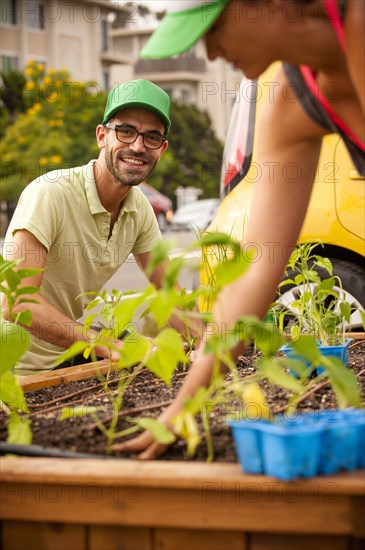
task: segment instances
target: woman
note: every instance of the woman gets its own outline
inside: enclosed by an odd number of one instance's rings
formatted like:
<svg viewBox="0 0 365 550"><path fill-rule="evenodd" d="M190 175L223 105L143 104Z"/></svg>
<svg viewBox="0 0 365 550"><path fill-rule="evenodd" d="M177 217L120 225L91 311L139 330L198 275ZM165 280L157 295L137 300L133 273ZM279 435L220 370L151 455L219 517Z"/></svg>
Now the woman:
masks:
<svg viewBox="0 0 365 550"><path fill-rule="evenodd" d="M188 2L169 2L170 10L142 52L143 57L167 57L181 53L190 48L203 34L209 60L222 57L244 72L247 78L255 79L274 61L284 61L278 77L274 100L266 105L258 129L260 137L256 158L262 170L262 178L256 185L245 241L257 243L261 248L260 260L252 264L242 277L224 289L215 308L215 321L228 328L238 318L244 315L256 315L263 318L273 298L290 254L297 240L308 206L323 136L334 131L341 134L359 172L365 175L365 15L364 2L359 0L243 0L205 2L192 0ZM213 357L205 353L202 346L174 403L158 419L168 425L181 408L187 396L194 394L200 386L208 385L212 374ZM167 448L154 442L149 433L145 432L140 436L117 447L123 450L142 451L141 458L155 458ZM301 175L301 181L294 183L287 180L285 167L294 161ZM277 168L273 182L270 171L273 162ZM242 349L238 346L233 352L236 357Z"/></svg>

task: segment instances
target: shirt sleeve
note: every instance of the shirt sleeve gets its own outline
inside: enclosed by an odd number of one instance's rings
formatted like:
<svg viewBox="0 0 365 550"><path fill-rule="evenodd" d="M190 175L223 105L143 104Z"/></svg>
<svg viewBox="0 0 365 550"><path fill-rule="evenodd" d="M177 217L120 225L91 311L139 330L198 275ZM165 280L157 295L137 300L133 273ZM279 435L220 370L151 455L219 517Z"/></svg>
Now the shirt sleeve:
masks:
<svg viewBox="0 0 365 550"><path fill-rule="evenodd" d="M138 236L132 250L132 254L140 254L153 251L154 246L162 239L161 234L155 214L151 205L146 197L141 192L140 197L140 228Z"/></svg>
<svg viewBox="0 0 365 550"><path fill-rule="evenodd" d="M8 235L13 235L19 230L25 229L32 233L42 245L46 247L47 251L55 240L58 232L61 221L64 217L62 213L63 205L61 198L60 187L52 178L47 178L47 174L30 183L24 190L21 195L8 229Z"/></svg>

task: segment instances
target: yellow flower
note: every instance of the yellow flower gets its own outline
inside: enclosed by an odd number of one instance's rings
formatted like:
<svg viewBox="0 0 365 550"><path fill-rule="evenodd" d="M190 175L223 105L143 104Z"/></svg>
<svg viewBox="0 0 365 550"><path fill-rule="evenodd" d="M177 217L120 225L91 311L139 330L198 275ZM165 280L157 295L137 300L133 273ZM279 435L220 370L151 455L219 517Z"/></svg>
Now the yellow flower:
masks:
<svg viewBox="0 0 365 550"><path fill-rule="evenodd" d="M34 63L34 60L30 59L28 62L28 66L34 65L35 61Z"/></svg>
<svg viewBox="0 0 365 550"><path fill-rule="evenodd" d="M60 164L62 159L61 156L57 155L53 155L50 159L51 162L56 164Z"/></svg>
<svg viewBox="0 0 365 550"><path fill-rule="evenodd" d="M244 386L242 393L243 400L248 412L250 418L252 419L256 418L270 420L271 418L271 413L264 394L259 385L255 383L251 383Z"/></svg>
<svg viewBox="0 0 365 550"><path fill-rule="evenodd" d="M64 121L61 119L59 119L55 121L56 125L58 126L62 126L64 125Z"/></svg>
<svg viewBox="0 0 365 550"><path fill-rule="evenodd" d="M39 158L39 165L41 166L45 166L48 162L48 158L44 156L43 156Z"/></svg>
<svg viewBox="0 0 365 550"><path fill-rule="evenodd" d="M49 126L51 127L55 126L55 122L57 122L53 120L49 120L48 123Z"/></svg>
<svg viewBox="0 0 365 550"><path fill-rule="evenodd" d="M35 85L34 81L27 81L25 86L26 90L33 90L35 89Z"/></svg>
<svg viewBox="0 0 365 550"><path fill-rule="evenodd" d="M43 71L44 69L44 64L42 63L38 63L37 66L38 71Z"/></svg>
<svg viewBox="0 0 365 550"><path fill-rule="evenodd" d="M54 102L57 97L57 96L56 92L53 92L48 96L47 101L50 102Z"/></svg>
<svg viewBox="0 0 365 550"><path fill-rule="evenodd" d="M37 112L42 108L40 103L34 103L33 106L34 111Z"/></svg>
<svg viewBox="0 0 365 550"><path fill-rule="evenodd" d="M24 143L25 139L25 137L23 136L18 136L17 139L17 143L20 144Z"/></svg>
<svg viewBox="0 0 365 550"><path fill-rule="evenodd" d="M50 76L45 76L43 82L44 85L46 85L50 83L51 81L52 83L52 78L51 80Z"/></svg>
<svg viewBox="0 0 365 550"><path fill-rule="evenodd" d="M27 67L25 71L26 75L31 76L34 74L34 71L32 67Z"/></svg>

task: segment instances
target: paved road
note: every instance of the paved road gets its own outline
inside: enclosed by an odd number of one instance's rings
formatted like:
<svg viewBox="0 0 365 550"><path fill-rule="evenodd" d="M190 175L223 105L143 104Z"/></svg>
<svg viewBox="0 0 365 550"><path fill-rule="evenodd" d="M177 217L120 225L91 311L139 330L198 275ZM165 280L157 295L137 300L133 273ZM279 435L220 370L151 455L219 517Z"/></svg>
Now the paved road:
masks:
<svg viewBox="0 0 365 550"><path fill-rule="evenodd" d="M132 256L131 256L126 263L122 266L105 287L110 292L113 288L126 291L129 290L144 289L148 284L145 276L140 270ZM189 232L167 232L163 234L163 240L172 239L176 240L176 244L173 249L172 254L179 254L187 249L192 242L194 237L193 233ZM191 266L191 262L188 255L187 262L187 267L181 272L180 285L188 289L192 289L197 278L196 272L189 268L189 262Z"/></svg>

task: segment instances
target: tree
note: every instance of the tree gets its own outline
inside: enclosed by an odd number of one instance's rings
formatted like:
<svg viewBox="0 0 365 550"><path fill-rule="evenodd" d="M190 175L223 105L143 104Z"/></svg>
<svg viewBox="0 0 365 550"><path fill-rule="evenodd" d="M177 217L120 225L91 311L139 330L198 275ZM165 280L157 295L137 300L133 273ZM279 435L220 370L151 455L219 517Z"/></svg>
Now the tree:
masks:
<svg viewBox="0 0 365 550"><path fill-rule="evenodd" d="M47 75L40 65L29 64L26 73L28 78L25 88L25 103L28 107L27 111L19 115L15 123L7 128L0 149L2 161L0 176L1 199L16 200L25 186L38 176L52 170L81 165L98 156L95 134L95 129L102 119L106 97L95 82L71 82L67 71L50 71Z"/></svg>
<svg viewBox="0 0 365 550"><path fill-rule="evenodd" d="M0 90L0 137L3 137L6 128L11 122L15 120L18 113L25 110L25 104L23 95L23 91L26 81L25 77L21 72L13 71L8 72L0 72L1 83Z"/></svg>

